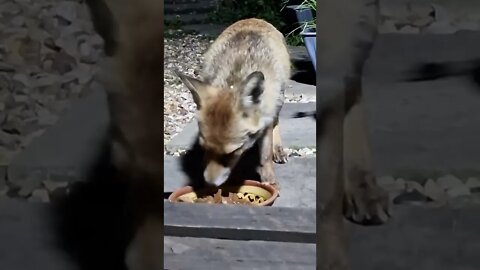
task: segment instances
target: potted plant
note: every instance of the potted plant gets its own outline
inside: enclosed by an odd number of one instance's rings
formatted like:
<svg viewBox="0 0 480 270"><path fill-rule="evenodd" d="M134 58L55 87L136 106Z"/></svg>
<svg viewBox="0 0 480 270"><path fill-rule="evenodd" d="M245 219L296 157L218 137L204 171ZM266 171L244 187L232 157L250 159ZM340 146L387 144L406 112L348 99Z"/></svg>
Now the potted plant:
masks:
<svg viewBox="0 0 480 270"><path fill-rule="evenodd" d="M299 0L303 2L297 5L287 5L295 0L288 0L283 2L283 7L294 11L296 16L298 26L287 34L286 37L298 40L297 37L302 40L307 50L309 56L316 71L316 16L316 0Z"/></svg>
<svg viewBox="0 0 480 270"><path fill-rule="evenodd" d="M286 8L287 8L294 11L297 19L298 23L303 24L307 22L311 21L315 18L313 16L312 9L305 3L308 1L303 1L301 4L297 5L287 5Z"/></svg>
<svg viewBox="0 0 480 270"><path fill-rule="evenodd" d="M316 71L316 20L312 17L312 18L303 23L303 29L300 34L302 37L308 53ZM316 14L316 0L304 0L300 6L301 6L307 9L312 13Z"/></svg>

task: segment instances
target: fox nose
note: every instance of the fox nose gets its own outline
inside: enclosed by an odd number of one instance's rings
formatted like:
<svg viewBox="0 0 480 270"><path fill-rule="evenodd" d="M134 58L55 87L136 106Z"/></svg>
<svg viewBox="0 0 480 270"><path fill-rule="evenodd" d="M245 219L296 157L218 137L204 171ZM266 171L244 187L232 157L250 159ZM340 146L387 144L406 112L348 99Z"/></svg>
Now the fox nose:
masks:
<svg viewBox="0 0 480 270"><path fill-rule="evenodd" d="M204 175L206 181L213 184L218 187L219 186L223 184L228 178L230 174L231 170L228 168L223 167L216 175L212 175L208 170L205 170Z"/></svg>

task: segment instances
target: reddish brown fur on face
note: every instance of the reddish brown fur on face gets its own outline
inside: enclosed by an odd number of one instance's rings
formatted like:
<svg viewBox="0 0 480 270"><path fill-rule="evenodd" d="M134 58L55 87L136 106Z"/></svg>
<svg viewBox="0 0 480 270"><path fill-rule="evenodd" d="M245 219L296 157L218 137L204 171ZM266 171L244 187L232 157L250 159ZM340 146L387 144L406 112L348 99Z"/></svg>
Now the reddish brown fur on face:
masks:
<svg viewBox="0 0 480 270"><path fill-rule="evenodd" d="M203 106L199 115L199 121L202 126L202 135L205 137L208 144L204 146L215 153L222 154L224 151L223 147L230 137L231 129L235 117L234 106L234 93L230 91L220 91L218 95L208 100L206 106Z"/></svg>

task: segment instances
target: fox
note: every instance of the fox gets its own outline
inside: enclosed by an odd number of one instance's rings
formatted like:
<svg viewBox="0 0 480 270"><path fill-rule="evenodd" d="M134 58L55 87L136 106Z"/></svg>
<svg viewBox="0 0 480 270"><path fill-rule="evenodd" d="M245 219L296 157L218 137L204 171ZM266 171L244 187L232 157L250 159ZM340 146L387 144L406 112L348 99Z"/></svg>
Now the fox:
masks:
<svg viewBox="0 0 480 270"><path fill-rule="evenodd" d="M203 174L204 181L210 185L221 186L227 181L233 169L243 154L257 143L261 144L260 163L258 170L261 182L278 186L275 174L273 170L273 163L286 163L288 159L283 147L280 134L279 119L279 113L284 103L286 86L291 74L291 63L284 36L271 24L262 19L250 18L235 22L224 30L211 45L204 55L204 62L200 75L201 79L194 78L175 70L176 74L191 93L197 108L196 117L198 124L198 141L204 152L205 168Z"/></svg>

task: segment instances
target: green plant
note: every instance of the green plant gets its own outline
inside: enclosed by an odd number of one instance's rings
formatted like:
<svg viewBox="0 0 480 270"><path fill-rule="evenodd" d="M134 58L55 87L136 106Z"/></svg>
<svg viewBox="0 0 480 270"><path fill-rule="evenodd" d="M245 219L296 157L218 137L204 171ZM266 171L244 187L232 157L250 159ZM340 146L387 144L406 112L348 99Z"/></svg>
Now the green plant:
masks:
<svg viewBox="0 0 480 270"><path fill-rule="evenodd" d="M281 8L281 3L276 0L221 0L219 3L215 11L211 12L211 20L216 23L232 23L239 20L249 18L256 18L263 19L269 22L277 28L282 28L285 24L280 14Z"/></svg>
<svg viewBox="0 0 480 270"><path fill-rule="evenodd" d="M316 12L316 5L317 0L304 0L298 5L297 9L311 9L314 15L314 19L310 21L301 23L297 23L298 25L297 27L292 30L288 33L286 35L287 44L289 45L296 46L304 45L303 38L297 33L303 31L306 29L309 29L316 28L316 22L315 18ZM282 9L283 9L287 6L289 1L288 0L284 0L283 2L282 0Z"/></svg>
<svg viewBox="0 0 480 270"><path fill-rule="evenodd" d="M286 43L291 46L299 46L304 45L304 43L302 37L299 35L287 35L286 38Z"/></svg>
<svg viewBox="0 0 480 270"><path fill-rule="evenodd" d="M317 4L317 0L305 0L298 6L301 8L307 8L311 9L314 15L314 19L303 24L303 29L310 28L316 28L316 22L315 17Z"/></svg>

